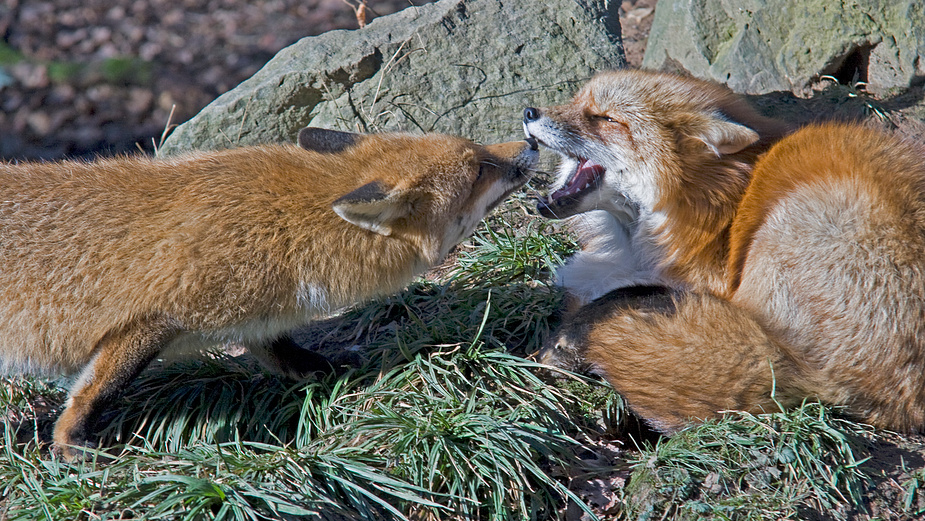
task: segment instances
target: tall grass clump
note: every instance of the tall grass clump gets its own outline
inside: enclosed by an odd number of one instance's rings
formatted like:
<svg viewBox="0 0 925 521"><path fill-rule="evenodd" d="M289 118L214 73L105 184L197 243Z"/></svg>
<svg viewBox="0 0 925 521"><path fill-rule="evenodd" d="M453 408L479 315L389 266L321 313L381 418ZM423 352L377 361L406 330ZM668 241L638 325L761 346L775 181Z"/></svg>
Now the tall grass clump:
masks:
<svg viewBox="0 0 925 521"><path fill-rule="evenodd" d="M817 403L808 402L793 410L770 414L731 413L724 418L696 426L641 450L633 463L633 472L626 490L627 519L734 519L738 520L803 519L811 510L827 518L845 518L848 509L863 512L865 508L862 494L867 477L861 467L864 460L855 455L869 437L871 428L834 417L830 409Z"/></svg>

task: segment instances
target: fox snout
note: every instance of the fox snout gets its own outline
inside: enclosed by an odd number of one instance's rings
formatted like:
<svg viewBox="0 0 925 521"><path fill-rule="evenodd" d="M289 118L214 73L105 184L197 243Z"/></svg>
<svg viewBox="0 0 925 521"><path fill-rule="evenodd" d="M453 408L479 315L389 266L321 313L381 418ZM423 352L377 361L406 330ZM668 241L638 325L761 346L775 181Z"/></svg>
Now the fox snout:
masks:
<svg viewBox="0 0 925 521"><path fill-rule="evenodd" d="M525 107L523 114L523 126L528 139L533 139L559 154L561 159L557 180L548 196L537 199L537 211L544 217L551 219L559 219L569 217L595 208L596 199L588 196L597 193L604 181L605 167L589 157L597 144L586 133L582 133L572 120L575 112L569 105L542 109L534 107Z"/></svg>
<svg viewBox="0 0 925 521"><path fill-rule="evenodd" d="M538 144L541 140L540 136L537 136L536 127L535 125L539 123L543 116L541 109L534 107L526 107L523 112L523 125L525 133L528 142Z"/></svg>
<svg viewBox="0 0 925 521"><path fill-rule="evenodd" d="M538 160L538 155L539 145L536 139L531 137L526 137L523 141L511 142L484 146L496 159L511 165L517 174L528 177L531 176Z"/></svg>
<svg viewBox="0 0 925 521"><path fill-rule="evenodd" d="M536 140L528 137L523 141L489 145L485 147L487 149L508 165L506 177L509 185L501 195L491 203L490 208L497 205L512 192L527 182L532 176L535 171L539 156L539 147Z"/></svg>

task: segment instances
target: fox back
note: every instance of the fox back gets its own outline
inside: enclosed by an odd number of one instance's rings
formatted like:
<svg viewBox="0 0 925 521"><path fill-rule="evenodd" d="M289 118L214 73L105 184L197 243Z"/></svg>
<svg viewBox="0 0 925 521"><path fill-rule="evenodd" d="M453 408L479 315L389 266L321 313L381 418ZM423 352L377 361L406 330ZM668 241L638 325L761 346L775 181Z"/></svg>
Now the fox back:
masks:
<svg viewBox="0 0 925 521"><path fill-rule="evenodd" d="M874 425L907 431L925 428L925 157L922 148L877 130L854 125L829 124L809 126L778 143L757 163L732 227L727 289L729 300L756 318L768 331L800 356L819 377L815 395L826 402L846 405L853 414Z"/></svg>

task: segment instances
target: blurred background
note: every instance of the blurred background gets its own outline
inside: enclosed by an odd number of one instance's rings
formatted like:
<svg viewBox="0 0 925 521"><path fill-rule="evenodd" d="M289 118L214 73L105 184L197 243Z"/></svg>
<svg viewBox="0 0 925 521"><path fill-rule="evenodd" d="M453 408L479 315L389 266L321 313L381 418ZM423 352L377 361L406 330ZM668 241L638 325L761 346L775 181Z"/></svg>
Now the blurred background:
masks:
<svg viewBox="0 0 925 521"><path fill-rule="evenodd" d="M369 0L365 8L356 0L6 0L0 6L0 160L27 160L110 155L141 150L151 152L170 121L175 124L187 120L215 98L251 76L278 51L304 37L335 29L358 29L360 18L368 21L429 0Z"/></svg>

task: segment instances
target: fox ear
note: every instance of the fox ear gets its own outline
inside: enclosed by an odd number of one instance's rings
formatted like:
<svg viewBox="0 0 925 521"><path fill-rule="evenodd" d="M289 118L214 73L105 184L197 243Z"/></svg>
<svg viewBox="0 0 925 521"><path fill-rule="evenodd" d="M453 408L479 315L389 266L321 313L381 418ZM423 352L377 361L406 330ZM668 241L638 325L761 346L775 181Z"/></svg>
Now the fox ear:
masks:
<svg viewBox="0 0 925 521"><path fill-rule="evenodd" d="M332 206L334 211L343 219L362 228L387 236L392 233L392 225L396 219L406 216L410 213L410 206L402 195L392 190L388 190L379 182L373 181L337 199Z"/></svg>
<svg viewBox="0 0 925 521"><path fill-rule="evenodd" d="M299 146L307 150L323 153L338 153L356 144L362 139L363 135L354 133L326 129L313 127L307 127L300 130L298 137L298 142Z"/></svg>
<svg viewBox="0 0 925 521"><path fill-rule="evenodd" d="M711 117L690 135L690 137L702 142L718 156L736 153L759 140L760 136L752 129L743 125L718 117Z"/></svg>

